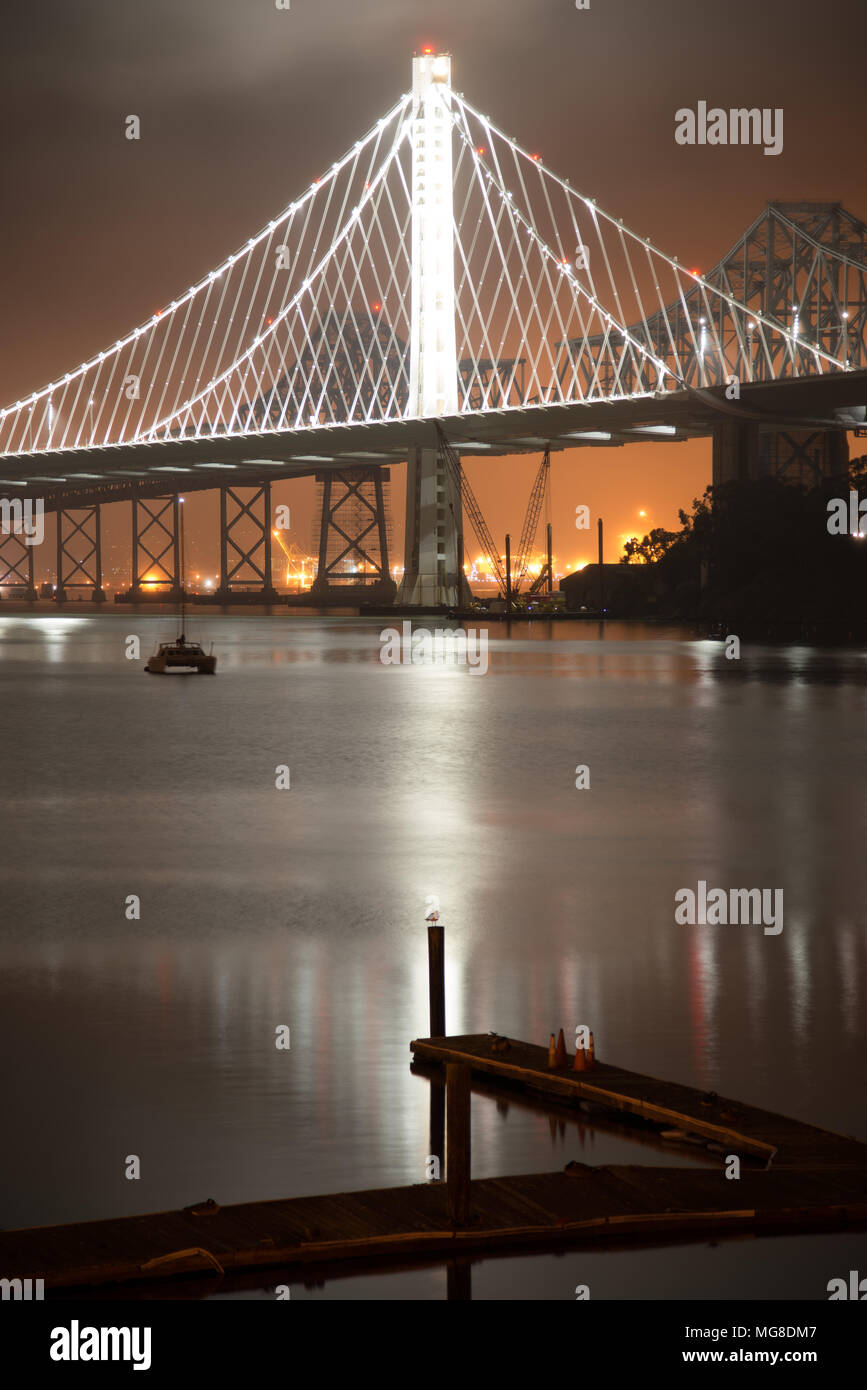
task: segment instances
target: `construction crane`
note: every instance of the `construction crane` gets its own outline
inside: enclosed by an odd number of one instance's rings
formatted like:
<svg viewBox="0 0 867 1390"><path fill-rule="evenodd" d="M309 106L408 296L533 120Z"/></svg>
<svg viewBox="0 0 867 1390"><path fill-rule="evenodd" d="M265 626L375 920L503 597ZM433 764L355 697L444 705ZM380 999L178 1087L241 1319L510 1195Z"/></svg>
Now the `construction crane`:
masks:
<svg viewBox="0 0 867 1390"><path fill-rule="evenodd" d="M550 566L546 559L539 574L533 581L528 590L528 595L535 595L541 591L547 581L551 581L549 585L549 592L553 590L553 577Z"/></svg>
<svg viewBox="0 0 867 1390"><path fill-rule="evenodd" d="M460 462L459 456L448 440L440 425L436 425L440 450L448 465L454 484L460 495L464 511L468 515L473 529L485 555L487 555L494 570L501 594L505 595L507 591L507 579L500 561L500 557L479 505Z"/></svg>
<svg viewBox="0 0 867 1390"><path fill-rule="evenodd" d="M514 595L518 593L526 573L535 539L539 518L549 482L550 466L550 449L546 449L531 491L523 524L515 567L515 576L512 587ZM547 562L541 572L530 587L530 593L538 592L547 576Z"/></svg>

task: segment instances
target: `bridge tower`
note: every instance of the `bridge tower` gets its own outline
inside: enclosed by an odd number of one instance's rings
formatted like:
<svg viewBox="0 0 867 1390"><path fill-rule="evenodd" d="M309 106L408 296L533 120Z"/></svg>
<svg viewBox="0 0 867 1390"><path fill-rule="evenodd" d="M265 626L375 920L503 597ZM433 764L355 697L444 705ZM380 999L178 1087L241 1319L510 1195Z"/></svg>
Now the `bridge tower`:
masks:
<svg viewBox="0 0 867 1390"><path fill-rule="evenodd" d="M410 395L406 411L408 418L436 419L458 413L458 370L455 317L451 56L427 51L413 58L412 154ZM409 605L456 605L469 599L469 589L463 574L461 498L436 447L413 448L408 459L404 577L397 601Z"/></svg>

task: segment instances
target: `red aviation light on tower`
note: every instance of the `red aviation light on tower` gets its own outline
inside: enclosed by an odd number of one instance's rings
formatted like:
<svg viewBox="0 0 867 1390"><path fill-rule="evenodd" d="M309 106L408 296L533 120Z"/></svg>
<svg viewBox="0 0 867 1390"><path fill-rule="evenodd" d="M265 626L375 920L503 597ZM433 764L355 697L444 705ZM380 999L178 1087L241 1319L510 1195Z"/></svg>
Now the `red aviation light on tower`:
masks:
<svg viewBox="0 0 867 1390"><path fill-rule="evenodd" d="M435 46L428 44L423 47L420 52L414 54L415 59L432 59L430 71L434 82L445 83L450 82L450 54L446 51L439 51Z"/></svg>

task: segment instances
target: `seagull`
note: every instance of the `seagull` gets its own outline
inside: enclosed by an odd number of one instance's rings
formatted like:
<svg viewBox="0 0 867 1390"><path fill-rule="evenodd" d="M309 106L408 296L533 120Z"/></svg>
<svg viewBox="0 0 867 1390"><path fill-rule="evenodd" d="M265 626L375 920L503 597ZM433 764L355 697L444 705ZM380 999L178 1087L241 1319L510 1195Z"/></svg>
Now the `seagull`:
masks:
<svg viewBox="0 0 867 1390"><path fill-rule="evenodd" d="M433 910L424 920L429 923L434 923L438 922L440 914L438 910Z"/></svg>

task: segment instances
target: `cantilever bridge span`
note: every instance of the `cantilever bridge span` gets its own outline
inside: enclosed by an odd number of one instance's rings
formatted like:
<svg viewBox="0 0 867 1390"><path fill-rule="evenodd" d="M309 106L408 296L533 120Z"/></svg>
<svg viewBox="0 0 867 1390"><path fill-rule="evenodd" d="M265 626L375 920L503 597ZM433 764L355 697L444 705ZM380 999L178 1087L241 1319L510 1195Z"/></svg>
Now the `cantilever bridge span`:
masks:
<svg viewBox="0 0 867 1390"><path fill-rule="evenodd" d="M239 509L260 527L255 574L270 591L270 481L313 473L368 501L363 541L381 520L381 471L390 464L408 462L406 565L402 598L411 603L461 600L461 494L437 447L437 422L460 455L479 455L714 435L714 479L773 471L796 480L844 468L846 429L863 425L867 398L867 225L838 204L770 203L731 251L707 274L687 267L604 211L511 139L452 88L449 55L426 53L414 57L412 89L335 164L246 243L148 320L51 383L0 411L0 489L9 499L39 497L58 514L58 583L63 590L63 527L81 511L98 537L100 505L129 498L149 522L155 499L171 500L181 490L221 488L225 591L232 590L225 539ZM0 546L0 584L9 581L6 553L17 537ZM176 526L177 505L162 511L163 525ZM379 579L388 579L387 558L379 553Z"/></svg>

